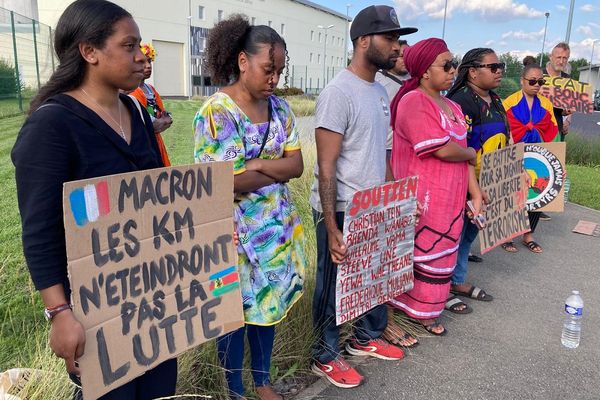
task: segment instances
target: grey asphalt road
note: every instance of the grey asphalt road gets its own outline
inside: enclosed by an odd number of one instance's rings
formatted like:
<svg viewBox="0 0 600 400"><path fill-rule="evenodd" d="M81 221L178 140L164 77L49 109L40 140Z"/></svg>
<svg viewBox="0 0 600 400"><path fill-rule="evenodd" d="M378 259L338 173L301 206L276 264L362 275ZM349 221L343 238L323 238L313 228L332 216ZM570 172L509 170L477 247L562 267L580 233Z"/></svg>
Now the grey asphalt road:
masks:
<svg viewBox="0 0 600 400"><path fill-rule="evenodd" d="M577 113L573 114L573 117L571 125L571 129L586 137L593 138L600 138L600 111L597 111L591 114L585 114Z"/></svg>
<svg viewBox="0 0 600 400"><path fill-rule="evenodd" d="M517 241L518 253L510 254L499 248L484 255L484 263L470 263L469 281L483 288L496 298L490 303L466 300L475 311L467 315L458 315L445 312L441 319L450 331L446 337L420 337L421 344L403 360L394 362L371 359L362 361L358 368L367 377L366 384L354 389L338 389L320 380L296 398L303 399L428 399L499 399L600 399L600 238L575 234L570 231L580 219L600 222L600 212L568 203L565 213L552 213L552 221L540 221L535 239L545 248L543 254L533 254ZM562 347L560 341L564 311L564 301L573 289L580 290L584 301L584 313L581 346L573 350Z"/></svg>

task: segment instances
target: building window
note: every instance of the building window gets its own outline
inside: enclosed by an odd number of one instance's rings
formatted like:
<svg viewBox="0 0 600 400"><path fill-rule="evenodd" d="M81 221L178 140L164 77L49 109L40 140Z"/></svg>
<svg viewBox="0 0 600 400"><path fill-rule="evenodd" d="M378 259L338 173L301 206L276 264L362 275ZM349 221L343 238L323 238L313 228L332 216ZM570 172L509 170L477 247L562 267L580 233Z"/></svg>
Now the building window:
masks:
<svg viewBox="0 0 600 400"><path fill-rule="evenodd" d="M254 25L252 26L256 25L256 17L251 17L251 25Z"/></svg>
<svg viewBox="0 0 600 400"><path fill-rule="evenodd" d="M217 17L217 21L220 22L223 20L224 13L223 10L218 10Z"/></svg>
<svg viewBox="0 0 600 400"><path fill-rule="evenodd" d="M342 45L341 44L341 38L339 37L338 36L337 41L338 46Z"/></svg>
<svg viewBox="0 0 600 400"><path fill-rule="evenodd" d="M281 35L285 35L285 24L283 23L281 23L281 29L280 31Z"/></svg>
<svg viewBox="0 0 600 400"><path fill-rule="evenodd" d="M319 43L323 42L322 41L322 36L321 32L319 32L318 37Z"/></svg>
<svg viewBox="0 0 600 400"><path fill-rule="evenodd" d="M199 10L198 17L200 20L204 20L204 8L203 6L199 6Z"/></svg>
<svg viewBox="0 0 600 400"><path fill-rule="evenodd" d="M198 39L198 48L200 52L204 52L205 50L205 48L206 38L202 37Z"/></svg>
<svg viewBox="0 0 600 400"><path fill-rule="evenodd" d="M310 35L311 41L314 41L314 32L315 31L311 30Z"/></svg>
<svg viewBox="0 0 600 400"><path fill-rule="evenodd" d="M334 58L335 57L331 56L331 63L332 67L334 64Z"/></svg>
<svg viewBox="0 0 600 400"><path fill-rule="evenodd" d="M312 63L313 61L313 55L312 51L309 55L309 62Z"/></svg>
<svg viewBox="0 0 600 400"><path fill-rule="evenodd" d="M268 26L271 27L272 27L272 22L270 19L268 22Z"/></svg>
<svg viewBox="0 0 600 400"><path fill-rule="evenodd" d="M320 54L318 54L317 61L318 64L321 64L321 59Z"/></svg>

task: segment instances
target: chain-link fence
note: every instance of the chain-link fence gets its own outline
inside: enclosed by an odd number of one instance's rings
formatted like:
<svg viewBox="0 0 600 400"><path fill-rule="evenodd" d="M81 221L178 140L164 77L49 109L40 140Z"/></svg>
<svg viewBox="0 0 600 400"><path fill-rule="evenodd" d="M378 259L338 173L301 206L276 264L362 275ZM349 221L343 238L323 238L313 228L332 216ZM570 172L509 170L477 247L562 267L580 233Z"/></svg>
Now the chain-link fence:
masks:
<svg viewBox="0 0 600 400"><path fill-rule="evenodd" d="M31 99L39 89L49 78L54 71L55 65L54 53L52 43L52 31L50 27L37 21L0 7L0 117L18 114L27 110Z"/></svg>

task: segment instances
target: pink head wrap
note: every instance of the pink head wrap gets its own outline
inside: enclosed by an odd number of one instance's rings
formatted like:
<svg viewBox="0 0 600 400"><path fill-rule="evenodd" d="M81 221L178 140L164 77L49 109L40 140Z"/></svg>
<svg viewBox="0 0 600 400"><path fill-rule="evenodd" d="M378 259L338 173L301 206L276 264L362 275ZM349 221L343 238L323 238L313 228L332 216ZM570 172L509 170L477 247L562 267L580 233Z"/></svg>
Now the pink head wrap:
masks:
<svg viewBox="0 0 600 400"><path fill-rule="evenodd" d="M423 75L436 59L438 55L449 51L447 46L444 40L436 38L430 38L418 42L404 50L404 65L412 77L404 83L399 91L395 96L391 103L391 124L394 125L398 103L405 94L417 88Z"/></svg>

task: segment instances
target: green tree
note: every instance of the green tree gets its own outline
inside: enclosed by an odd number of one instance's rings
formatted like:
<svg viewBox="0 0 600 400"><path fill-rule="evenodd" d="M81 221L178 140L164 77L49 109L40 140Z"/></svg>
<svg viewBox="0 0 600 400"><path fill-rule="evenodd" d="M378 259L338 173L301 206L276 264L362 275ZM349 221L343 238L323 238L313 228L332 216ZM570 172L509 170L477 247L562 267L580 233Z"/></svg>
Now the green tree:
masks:
<svg viewBox="0 0 600 400"><path fill-rule="evenodd" d="M577 58L579 59L570 60L569 62L571 65L571 75L573 79L579 80L580 73L579 68L584 67L589 65L589 63L587 59L581 58Z"/></svg>
<svg viewBox="0 0 600 400"><path fill-rule="evenodd" d="M16 75L15 68L8 62L6 60L0 59L0 98L15 97L17 92L17 88Z"/></svg>

